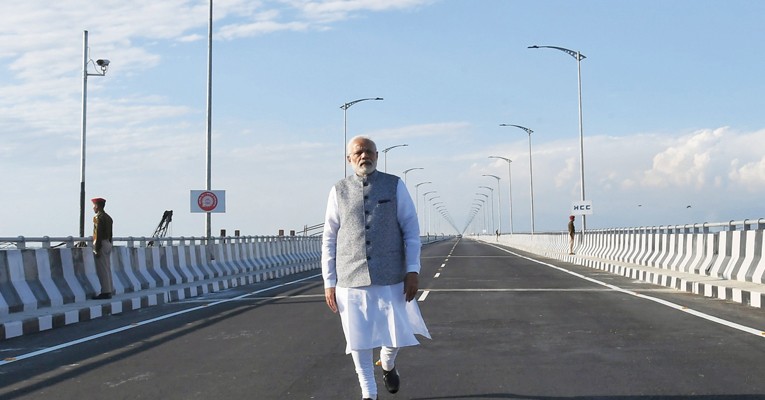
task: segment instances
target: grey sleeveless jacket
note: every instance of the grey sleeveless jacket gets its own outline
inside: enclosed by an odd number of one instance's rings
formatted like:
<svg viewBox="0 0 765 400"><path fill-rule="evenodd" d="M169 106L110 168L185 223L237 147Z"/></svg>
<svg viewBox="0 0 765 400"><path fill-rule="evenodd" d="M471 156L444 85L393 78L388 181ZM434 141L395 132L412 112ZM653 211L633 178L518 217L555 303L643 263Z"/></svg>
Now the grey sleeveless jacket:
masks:
<svg viewBox="0 0 765 400"><path fill-rule="evenodd" d="M402 282L406 273L406 267L403 235L397 219L397 186L400 179L396 176L376 171L366 177L361 177L354 174L342 180L335 185L340 221L340 227L337 233L337 242L336 265L338 286L347 287L359 287L371 285L389 285Z"/></svg>

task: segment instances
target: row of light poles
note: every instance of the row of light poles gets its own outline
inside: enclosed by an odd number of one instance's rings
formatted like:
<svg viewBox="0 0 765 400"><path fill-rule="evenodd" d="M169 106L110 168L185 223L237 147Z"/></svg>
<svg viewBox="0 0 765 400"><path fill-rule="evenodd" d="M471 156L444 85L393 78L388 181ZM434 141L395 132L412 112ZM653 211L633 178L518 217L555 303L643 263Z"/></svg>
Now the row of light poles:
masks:
<svg viewBox="0 0 765 400"><path fill-rule="evenodd" d="M580 167L580 177L581 201L585 201L584 156L583 131L582 115L581 72L581 59L587 58L579 52L562 47L552 46L541 46L536 45L527 47L533 49L548 48L558 50L570 55L575 58L577 62L578 82L578 105L579 127ZM502 123L500 127L515 127L523 130L528 134L529 152L530 195L531 221L531 233L534 234L535 230L534 194L533 181L533 169L532 154L531 135L534 131L532 129L519 125ZM489 158L495 158L505 160L508 164L509 217L510 225L510 233L513 233L512 204L511 167L512 160L506 157L494 156L489 156ZM582 232L586 231L586 216L582 214ZM500 208L499 221L500 225L499 229L501 233L501 197L499 200ZM499 194L499 182L500 178L494 175L483 174L497 179L498 189Z"/></svg>

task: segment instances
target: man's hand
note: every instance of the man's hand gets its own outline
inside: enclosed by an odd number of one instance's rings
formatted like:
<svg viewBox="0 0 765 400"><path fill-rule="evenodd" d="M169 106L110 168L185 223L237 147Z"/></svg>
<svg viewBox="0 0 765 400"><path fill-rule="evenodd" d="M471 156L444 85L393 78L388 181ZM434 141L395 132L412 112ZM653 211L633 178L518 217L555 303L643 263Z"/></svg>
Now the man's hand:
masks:
<svg viewBox="0 0 765 400"><path fill-rule="evenodd" d="M333 313L337 313L338 311L336 299L335 289L336 288L333 287L329 288L325 288L325 299L326 303Z"/></svg>
<svg viewBox="0 0 765 400"><path fill-rule="evenodd" d="M406 274L404 281L404 293L406 296L406 301L408 302L412 301L415 297L418 290L418 273L414 272L410 272Z"/></svg>

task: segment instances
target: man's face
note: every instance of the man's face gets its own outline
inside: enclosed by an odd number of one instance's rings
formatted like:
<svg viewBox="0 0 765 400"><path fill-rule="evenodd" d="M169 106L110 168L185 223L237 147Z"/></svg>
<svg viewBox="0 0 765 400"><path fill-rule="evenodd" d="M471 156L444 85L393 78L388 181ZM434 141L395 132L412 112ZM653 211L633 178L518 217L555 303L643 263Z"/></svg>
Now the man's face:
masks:
<svg viewBox="0 0 765 400"><path fill-rule="evenodd" d="M375 144L368 140L360 139L355 141L351 144L347 158L348 162L352 165L355 173L360 176L365 176L370 174L376 170L378 155Z"/></svg>

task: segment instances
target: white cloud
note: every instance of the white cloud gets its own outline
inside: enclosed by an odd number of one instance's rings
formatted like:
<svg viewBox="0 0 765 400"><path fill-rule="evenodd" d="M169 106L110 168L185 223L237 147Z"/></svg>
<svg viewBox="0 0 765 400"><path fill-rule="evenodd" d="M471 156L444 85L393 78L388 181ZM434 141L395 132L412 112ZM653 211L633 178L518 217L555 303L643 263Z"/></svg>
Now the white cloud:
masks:
<svg viewBox="0 0 765 400"><path fill-rule="evenodd" d="M739 160L734 160L731 163L731 171L728 177L733 181L740 184L745 190L761 190L765 185L765 156L758 161L749 162L739 166Z"/></svg>
<svg viewBox="0 0 765 400"><path fill-rule="evenodd" d="M709 174L713 157L720 156L721 150L718 146L726 133L726 128L712 130L702 130L676 139L673 144L654 156L652 168L644 173L643 184L649 187L665 187L672 186L701 188L708 184Z"/></svg>

